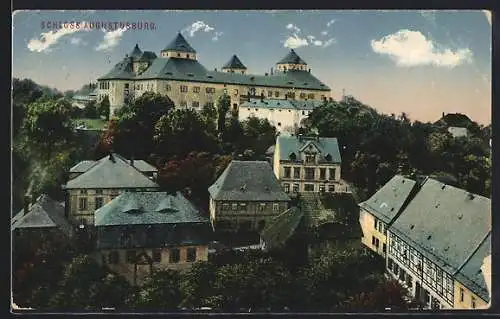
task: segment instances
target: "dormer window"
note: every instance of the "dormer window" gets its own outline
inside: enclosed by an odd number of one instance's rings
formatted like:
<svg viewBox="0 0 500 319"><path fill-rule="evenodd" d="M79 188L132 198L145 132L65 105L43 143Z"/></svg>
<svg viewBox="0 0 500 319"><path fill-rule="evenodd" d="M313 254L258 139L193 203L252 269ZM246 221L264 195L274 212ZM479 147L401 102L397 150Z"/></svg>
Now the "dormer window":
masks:
<svg viewBox="0 0 500 319"><path fill-rule="evenodd" d="M326 154L325 158L326 160L326 161L330 162L332 160L332 156L330 154Z"/></svg>
<svg viewBox="0 0 500 319"><path fill-rule="evenodd" d="M315 155L313 154L306 154L305 157L306 163L314 163L315 159Z"/></svg>
<svg viewBox="0 0 500 319"><path fill-rule="evenodd" d="M296 159L296 154L292 152L289 156L290 160L295 161Z"/></svg>

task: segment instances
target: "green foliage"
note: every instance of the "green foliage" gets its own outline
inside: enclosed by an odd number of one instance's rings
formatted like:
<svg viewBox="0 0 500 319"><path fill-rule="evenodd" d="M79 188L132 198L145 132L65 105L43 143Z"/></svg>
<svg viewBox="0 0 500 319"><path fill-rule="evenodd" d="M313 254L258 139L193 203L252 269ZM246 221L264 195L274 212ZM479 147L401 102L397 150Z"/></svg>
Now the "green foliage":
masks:
<svg viewBox="0 0 500 319"><path fill-rule="evenodd" d="M99 115L104 117L107 120L109 120L110 114L110 104L108 96L106 95L100 103L99 102L98 111Z"/></svg>
<svg viewBox="0 0 500 319"><path fill-rule="evenodd" d="M141 287L141 291L137 294L133 302L133 307L134 309L151 311L152 310L168 311L177 310L179 305L182 301L182 297L180 289L180 285L181 275L176 271L168 269L166 270L158 271L154 271L143 286Z"/></svg>
<svg viewBox="0 0 500 319"><path fill-rule="evenodd" d="M95 119L100 118L100 116L98 108L99 107L95 101L90 101L88 102L87 102L83 111L83 116L87 118Z"/></svg>
<svg viewBox="0 0 500 319"><path fill-rule="evenodd" d="M212 295L212 291L216 276L217 268L215 264L208 262L197 262L188 271L183 274L180 286L183 298L180 307L185 307L189 309L194 309L207 306L211 303L210 298Z"/></svg>
<svg viewBox="0 0 500 319"><path fill-rule="evenodd" d="M217 102L217 119L218 131L221 135L224 132L227 113L229 111L230 107L230 101L231 103L230 97L226 94L222 94L224 95L220 96Z"/></svg>

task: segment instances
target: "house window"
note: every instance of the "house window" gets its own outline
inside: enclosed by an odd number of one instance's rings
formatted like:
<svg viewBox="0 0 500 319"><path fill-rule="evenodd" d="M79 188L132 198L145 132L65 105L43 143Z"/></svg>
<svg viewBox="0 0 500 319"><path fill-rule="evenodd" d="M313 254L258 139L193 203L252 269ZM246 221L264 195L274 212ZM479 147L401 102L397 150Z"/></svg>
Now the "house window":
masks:
<svg viewBox="0 0 500 319"><path fill-rule="evenodd" d="M290 178L291 176L291 167L284 167L284 177L286 178Z"/></svg>
<svg viewBox="0 0 500 319"><path fill-rule="evenodd" d="M200 87L196 86L194 87L193 88L193 92L195 93L199 93L200 91Z"/></svg>
<svg viewBox="0 0 500 319"><path fill-rule="evenodd" d="M304 99L305 97L306 99L306 93L300 93L300 98Z"/></svg>
<svg viewBox="0 0 500 319"><path fill-rule="evenodd" d="M406 276L406 284L410 289L412 286L412 279L410 275L408 273Z"/></svg>
<svg viewBox="0 0 500 319"><path fill-rule="evenodd" d="M334 184L330 184L329 187L329 192L335 192L335 185Z"/></svg>
<svg viewBox="0 0 500 319"><path fill-rule="evenodd" d="M98 189L97 191L96 189L96 194L98 195L102 195L103 194L103 190L102 189Z"/></svg>
<svg viewBox="0 0 500 319"><path fill-rule="evenodd" d="M384 242L382 247L384 248L382 250L385 255L386 251L386 245Z"/></svg>
<svg viewBox="0 0 500 319"><path fill-rule="evenodd" d="M187 107L187 102L185 101L180 101L180 106L183 107Z"/></svg>
<svg viewBox="0 0 500 319"><path fill-rule="evenodd" d="M293 191L294 193L298 193L299 191L299 184L295 183L293 185Z"/></svg>
<svg viewBox="0 0 500 319"><path fill-rule="evenodd" d="M128 250L126 254L126 258L128 263L134 263L135 261L136 255L136 251L132 250Z"/></svg>
<svg viewBox="0 0 500 319"><path fill-rule="evenodd" d="M215 93L215 88L209 87L206 88L206 93L212 94Z"/></svg>
<svg viewBox="0 0 500 319"><path fill-rule="evenodd" d="M472 309L475 309L476 307L476 300L474 296L471 296L471 305Z"/></svg>
<svg viewBox="0 0 500 319"><path fill-rule="evenodd" d="M125 89L129 89L129 84L127 83L125 83Z"/></svg>
<svg viewBox="0 0 500 319"><path fill-rule="evenodd" d="M224 203L222 206L222 210L229 210L229 204L228 203Z"/></svg>
<svg viewBox="0 0 500 319"><path fill-rule="evenodd" d="M324 191L325 193L325 185L321 185L323 184L319 185L319 192L323 193Z"/></svg>
<svg viewBox="0 0 500 319"><path fill-rule="evenodd" d="M331 180L335 180L336 178L336 169L334 168L330 168L329 171L329 179Z"/></svg>
<svg viewBox="0 0 500 319"><path fill-rule="evenodd" d="M238 209L238 204L236 203L232 203L232 210L235 211Z"/></svg>
<svg viewBox="0 0 500 319"><path fill-rule="evenodd" d="M266 204L264 203L260 203L259 206L259 211L262 212L265 210Z"/></svg>
<svg viewBox="0 0 500 319"><path fill-rule="evenodd" d="M273 92L272 91L268 91L268 97L272 97L273 96Z"/></svg>
<svg viewBox="0 0 500 319"><path fill-rule="evenodd" d="M201 104L197 101L193 101L192 103L192 107L194 108L198 108L200 105Z"/></svg>
<svg viewBox="0 0 500 319"><path fill-rule="evenodd" d="M87 198L81 197L83 198L79 198L79 210L83 211L86 210L87 210Z"/></svg>
<svg viewBox="0 0 500 319"><path fill-rule="evenodd" d="M399 275L399 279L401 282L405 282L406 276L406 272L402 269L401 268Z"/></svg>
<svg viewBox="0 0 500 319"><path fill-rule="evenodd" d="M295 167L294 170L294 177L295 179L299 179L300 177L300 169L299 167Z"/></svg>
<svg viewBox="0 0 500 319"><path fill-rule="evenodd" d="M214 102L207 102L206 105L211 108L214 107Z"/></svg>
<svg viewBox="0 0 500 319"><path fill-rule="evenodd" d="M314 190L314 184L305 184L304 187L304 191L309 192L313 192Z"/></svg>
<svg viewBox="0 0 500 319"><path fill-rule="evenodd" d="M175 248L172 248L170 251L169 258L169 262L172 263L178 263L180 260L180 253L179 249Z"/></svg>
<svg viewBox="0 0 500 319"><path fill-rule="evenodd" d="M152 251L152 256L153 262L161 262L161 260L162 254L160 249L156 249Z"/></svg>
<svg viewBox="0 0 500 319"><path fill-rule="evenodd" d="M280 93L279 95L279 91L275 91L275 97L279 97Z"/></svg>
<svg viewBox="0 0 500 319"><path fill-rule="evenodd" d="M308 180L314 180L314 168L305 168L305 179Z"/></svg>
<svg viewBox="0 0 500 319"><path fill-rule="evenodd" d="M81 189L79 193L82 194L87 194L87 190L86 189L82 189L82 191Z"/></svg>
<svg viewBox="0 0 500 319"><path fill-rule="evenodd" d="M240 211L246 211L247 207L246 203L240 203Z"/></svg>
<svg viewBox="0 0 500 319"><path fill-rule="evenodd" d="M308 163L314 163L315 159L315 155L313 154L306 154L305 159L307 164Z"/></svg>
<svg viewBox="0 0 500 319"><path fill-rule="evenodd" d="M171 91L171 86L169 84L165 84L165 88L167 92L170 91ZM142 85L141 86L142 88Z"/></svg>
<svg viewBox="0 0 500 319"><path fill-rule="evenodd" d="M103 206L103 198L101 197L96 197L95 200L95 208L96 210Z"/></svg>
<svg viewBox="0 0 500 319"><path fill-rule="evenodd" d="M373 236L372 237L372 244L378 249L379 245L380 241L379 243L379 239Z"/></svg>
<svg viewBox="0 0 500 319"><path fill-rule="evenodd" d="M325 180L326 178L326 170L325 168L321 168L319 169L320 173L320 178L321 180Z"/></svg>
<svg viewBox="0 0 500 319"><path fill-rule="evenodd" d="M392 271L393 263L392 259L390 258L388 258L388 263L387 265L388 269Z"/></svg>
<svg viewBox="0 0 500 319"><path fill-rule="evenodd" d="M393 266L393 273L397 276L399 272L399 267L397 263L394 263Z"/></svg>
<svg viewBox="0 0 500 319"><path fill-rule="evenodd" d="M118 251L111 251L108 256L108 260L110 264L115 264L119 263L119 255Z"/></svg>
<svg viewBox="0 0 500 319"><path fill-rule="evenodd" d="M182 85L180 87L180 92L184 93L187 92L188 92L188 86Z"/></svg>
<svg viewBox="0 0 500 319"><path fill-rule="evenodd" d="M284 190L287 194L288 193L290 192L290 184L286 183L283 184Z"/></svg>
<svg viewBox="0 0 500 319"><path fill-rule="evenodd" d="M275 213L279 211L279 204L278 203L274 203L273 206L273 212L275 212Z"/></svg>
<svg viewBox="0 0 500 319"><path fill-rule="evenodd" d="M308 99L314 99L315 97L316 96L312 93L311 93L307 95Z"/></svg>
<svg viewBox="0 0 500 319"><path fill-rule="evenodd" d="M187 249L187 256L186 261L189 262L194 262L196 259L196 248L195 248L192 247Z"/></svg>
<svg viewBox="0 0 500 319"><path fill-rule="evenodd" d="M374 218L374 229L378 229L378 219Z"/></svg>
<svg viewBox="0 0 500 319"><path fill-rule="evenodd" d="M464 302L464 290L461 286L460 289L460 302Z"/></svg>

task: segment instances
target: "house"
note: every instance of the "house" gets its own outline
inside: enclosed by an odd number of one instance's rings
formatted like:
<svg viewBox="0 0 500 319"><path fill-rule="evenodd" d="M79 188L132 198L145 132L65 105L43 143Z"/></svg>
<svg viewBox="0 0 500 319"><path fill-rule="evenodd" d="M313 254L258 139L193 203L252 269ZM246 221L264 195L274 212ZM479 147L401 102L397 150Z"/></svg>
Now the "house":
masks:
<svg viewBox="0 0 500 319"><path fill-rule="evenodd" d="M238 117L241 122L251 117L255 117L269 120L271 125L275 127L277 132L283 132L294 133L296 128L300 127L303 121L315 108L320 106L324 102L316 100L303 100L281 99L263 98L248 98L248 100L241 103L238 110Z"/></svg>
<svg viewBox="0 0 500 319"><path fill-rule="evenodd" d="M399 214L386 229L387 245L387 272L407 287L413 296L420 300L429 308L473 309L483 307L490 302L485 276L482 272L481 268L486 257L491 254L491 203L489 199L443 183L428 177L422 183ZM379 197L380 201L388 202L390 201Z"/></svg>
<svg viewBox="0 0 500 319"><path fill-rule="evenodd" d="M403 209L412 192L416 187L416 181L399 175L396 175L367 200L359 204L360 210L360 214L359 219L363 234L362 243L367 247L385 258L387 251L387 246L386 231Z"/></svg>
<svg viewBox="0 0 500 319"><path fill-rule="evenodd" d="M46 233L56 233L65 236L69 238L73 235L73 231L72 227L65 217L64 214L64 204L51 199L48 195L44 194L35 199L30 197L25 198L24 208L11 218L11 231L20 234L35 231L43 231Z"/></svg>
<svg viewBox="0 0 500 319"><path fill-rule="evenodd" d="M296 99L301 101L320 100L330 97L331 89L313 75L307 63L292 49L280 60L275 64L275 68L263 74L252 74L237 56L233 55L228 62L220 70L207 68L197 60L198 52L189 44L182 34L178 33L171 42L160 51L158 57L155 52L141 50L137 45L105 74L98 79L98 101L102 100L107 95L109 99L111 116L122 106L147 92L153 92L168 96L178 108L188 108L201 111L204 105L214 106L220 96L226 94L230 97L232 110L237 110L241 102L247 100L247 96L258 97L262 95L276 99Z"/></svg>
<svg viewBox="0 0 500 319"><path fill-rule="evenodd" d="M278 181L273 174L272 169L269 163L265 161L241 161L233 160L218 178L214 184L210 186L208 190L210 197L209 202L210 218L212 225L216 231L260 231L274 217L287 210L290 200L289 196L283 191Z"/></svg>
<svg viewBox="0 0 500 319"><path fill-rule="evenodd" d="M208 218L203 216L199 210L179 192L172 194L157 191L153 192L124 192L95 212L95 223L97 238L95 257L99 262L105 264L112 270L122 275L134 284L140 284L154 269L174 269L182 271L189 268L194 262L208 260L208 246L212 232Z"/></svg>
<svg viewBox="0 0 500 319"><path fill-rule="evenodd" d="M157 169L143 161L128 160L117 154L112 153L96 161L82 161L70 169L69 174L69 181L62 187L67 191L66 198L67 204L66 211L66 215L72 224L88 225L92 225L94 220L94 211L98 209L126 190L147 191L151 191L158 190L159 185L153 180Z"/></svg>
<svg viewBox="0 0 500 319"><path fill-rule="evenodd" d="M273 158L273 168L275 176L279 179L283 188L286 193L318 192L350 192L348 186L341 178L341 158L337 138L313 136L304 136L300 134L295 136L291 135L279 135L276 140Z"/></svg>
<svg viewBox="0 0 500 319"><path fill-rule="evenodd" d="M463 137L467 137L469 134L468 129L464 127L459 127L450 126L447 130L454 138Z"/></svg>

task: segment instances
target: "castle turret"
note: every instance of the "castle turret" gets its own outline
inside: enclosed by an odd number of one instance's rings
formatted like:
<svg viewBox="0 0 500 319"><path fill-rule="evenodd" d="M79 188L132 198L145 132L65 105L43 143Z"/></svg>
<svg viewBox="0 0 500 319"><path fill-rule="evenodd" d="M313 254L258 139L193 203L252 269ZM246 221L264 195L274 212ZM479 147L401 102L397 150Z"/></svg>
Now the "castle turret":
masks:
<svg viewBox="0 0 500 319"><path fill-rule="evenodd" d="M238 73L245 74L245 73L247 69L241 61L236 55L233 55L229 61L222 67L222 71L224 72L233 73Z"/></svg>
<svg viewBox="0 0 500 319"><path fill-rule="evenodd" d="M160 56L166 58L170 58L187 59L196 60L196 52L185 39L180 32L179 32L174 40L171 42L161 51Z"/></svg>
<svg viewBox="0 0 500 319"><path fill-rule="evenodd" d="M296 70L307 71L307 63L298 56L294 49L290 49L292 50L282 59L276 64L277 68L278 71L282 71L285 72L291 70Z"/></svg>

